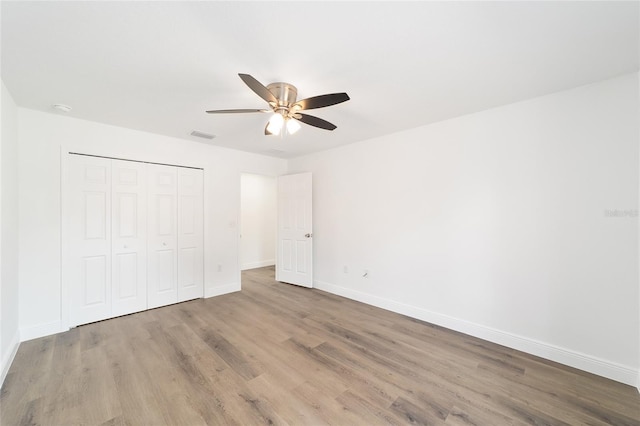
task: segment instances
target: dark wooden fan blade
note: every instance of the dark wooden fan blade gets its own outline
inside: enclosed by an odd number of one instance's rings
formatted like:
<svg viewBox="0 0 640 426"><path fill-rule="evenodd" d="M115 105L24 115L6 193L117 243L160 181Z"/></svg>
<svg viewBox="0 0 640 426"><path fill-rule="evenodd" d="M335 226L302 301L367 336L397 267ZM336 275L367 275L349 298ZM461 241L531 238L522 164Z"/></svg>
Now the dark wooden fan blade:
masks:
<svg viewBox="0 0 640 426"><path fill-rule="evenodd" d="M295 118L304 123L312 126L331 131L338 127L327 121L314 116L299 113L294 115L294 119Z"/></svg>
<svg viewBox="0 0 640 426"><path fill-rule="evenodd" d="M275 96L263 85L253 77L247 74L242 74L238 74L245 84L263 99L269 103L273 103L277 104L277 100Z"/></svg>
<svg viewBox="0 0 640 426"><path fill-rule="evenodd" d="M345 93L332 93L334 94L329 94L312 97L298 101L294 106L300 106L299 110L306 110L320 108L329 106L341 103L350 100L349 96Z"/></svg>
<svg viewBox="0 0 640 426"><path fill-rule="evenodd" d="M263 112L268 112L271 110L261 109L228 109L224 110L213 110L205 111L210 114L227 113L254 113L258 112L265 113Z"/></svg>

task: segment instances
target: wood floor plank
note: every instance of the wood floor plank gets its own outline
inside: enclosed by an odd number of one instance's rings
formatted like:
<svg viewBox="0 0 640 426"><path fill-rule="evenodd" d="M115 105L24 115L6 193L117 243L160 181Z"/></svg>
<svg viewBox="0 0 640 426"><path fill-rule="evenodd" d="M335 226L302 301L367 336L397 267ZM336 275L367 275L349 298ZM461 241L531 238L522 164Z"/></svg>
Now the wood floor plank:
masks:
<svg viewBox="0 0 640 426"><path fill-rule="evenodd" d="M269 404L287 424L294 425L306 424L309 425L319 425L325 423L313 406L300 399L300 396L291 391L301 385L302 383L291 389L286 386L282 386L282 382L278 378L274 377L269 373L265 373L247 382L254 394L268 402Z"/></svg>
<svg viewBox="0 0 640 426"><path fill-rule="evenodd" d="M130 424L162 424L169 420L168 414L163 414L163 410L157 408L162 406L161 400L152 389L147 389L145 385L148 381L147 371L138 367L140 361L129 342L122 340L115 345L110 345L105 348L110 364L109 364L114 381L124 419Z"/></svg>
<svg viewBox="0 0 640 426"><path fill-rule="evenodd" d="M298 398L310 405L325 424L336 424L355 425L364 423L360 417L337 399L323 392L322 388L316 386L316 383L306 382L293 390Z"/></svg>
<svg viewBox="0 0 640 426"><path fill-rule="evenodd" d="M402 425L405 423L401 417L395 415L387 409L388 405L379 405L372 403L370 399L358 391L354 390L347 390L335 399L354 413L363 424L373 424Z"/></svg>
<svg viewBox="0 0 640 426"><path fill-rule="evenodd" d="M79 414L81 419L87 419L87 423L98 424L104 423L121 416L122 412L120 401L118 397L115 382L109 366L105 351L101 347L97 346L81 352L81 356L82 372L79 383L79 390L82 395L82 403L79 408L80 412Z"/></svg>
<svg viewBox="0 0 640 426"><path fill-rule="evenodd" d="M0 405L0 416L4 410L4 416L24 419L20 424L32 424L37 421L43 406L43 400L49 380L49 372L51 368L56 337L54 335L43 338L26 342L20 345L11 369L6 376L4 384L0 392L0 404L6 399L14 402L10 404Z"/></svg>
<svg viewBox="0 0 640 426"><path fill-rule="evenodd" d="M427 424L440 425L640 425L640 397L636 389L562 365L411 318L319 291L275 282L273 267L244 271L242 292L181 303L79 327L63 333L22 343L0 391L0 424L5 425L256 425L263 424L286 425L377 425Z"/></svg>
<svg viewBox="0 0 640 426"><path fill-rule="evenodd" d="M497 411L485 405L481 407L461 402L453 406L448 415L445 421L445 425L454 425L467 426L472 425L476 426L485 425L502 425L523 426L527 424L523 420L511 417L503 413Z"/></svg>
<svg viewBox="0 0 640 426"><path fill-rule="evenodd" d="M448 409L443 411L442 407L427 405L417 405L408 400L403 397L398 397L390 407L392 411L398 415L403 417L406 422L412 424L426 425L435 424L442 424L446 419L449 413Z"/></svg>

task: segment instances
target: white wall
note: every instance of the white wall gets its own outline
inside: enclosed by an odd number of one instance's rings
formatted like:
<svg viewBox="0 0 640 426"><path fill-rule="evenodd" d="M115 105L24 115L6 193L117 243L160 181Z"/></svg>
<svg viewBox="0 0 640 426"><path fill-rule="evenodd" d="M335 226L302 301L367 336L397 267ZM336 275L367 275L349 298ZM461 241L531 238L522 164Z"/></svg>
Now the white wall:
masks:
<svg viewBox="0 0 640 426"><path fill-rule="evenodd" d="M252 174L241 174L241 217L240 264L242 270L256 268L275 264L277 220L277 177Z"/></svg>
<svg viewBox="0 0 640 426"><path fill-rule="evenodd" d="M510 346L630 384L636 384L639 366L638 217L607 217L607 211L636 209L638 205L639 183L638 144L638 73L607 81L402 132L291 160L288 172L314 172L314 266L316 287ZM369 270L368 278L361 277L364 269Z"/></svg>
<svg viewBox="0 0 640 426"><path fill-rule="evenodd" d="M1 122L0 174L0 192L1 196L0 221L1 234L0 245L0 385L2 384L19 345L19 327L18 302L19 298L18 251L18 225L19 221L18 208L18 121L17 108L10 94L2 82L1 87Z"/></svg>
<svg viewBox="0 0 640 426"><path fill-rule="evenodd" d="M205 296L211 296L241 289L238 256L240 188L240 173L245 171L268 175L279 175L287 168L284 160L232 150L111 126L20 108L19 113L20 157L19 161L20 179L19 196L20 216L20 331L23 340L57 332L64 329L64 316L61 310L61 246L60 209L62 152L72 151L130 159L202 167L205 172Z"/></svg>

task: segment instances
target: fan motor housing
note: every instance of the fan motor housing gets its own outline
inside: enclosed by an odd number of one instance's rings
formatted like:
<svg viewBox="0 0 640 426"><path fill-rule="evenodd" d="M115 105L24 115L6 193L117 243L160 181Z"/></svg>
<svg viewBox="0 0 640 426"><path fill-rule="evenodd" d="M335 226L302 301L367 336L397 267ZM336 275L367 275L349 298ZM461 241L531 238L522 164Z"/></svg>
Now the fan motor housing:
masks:
<svg viewBox="0 0 640 426"><path fill-rule="evenodd" d="M270 83L272 84L267 85L267 89L278 99L278 106L289 107L296 102L297 95L297 91L296 87L290 84L282 82Z"/></svg>

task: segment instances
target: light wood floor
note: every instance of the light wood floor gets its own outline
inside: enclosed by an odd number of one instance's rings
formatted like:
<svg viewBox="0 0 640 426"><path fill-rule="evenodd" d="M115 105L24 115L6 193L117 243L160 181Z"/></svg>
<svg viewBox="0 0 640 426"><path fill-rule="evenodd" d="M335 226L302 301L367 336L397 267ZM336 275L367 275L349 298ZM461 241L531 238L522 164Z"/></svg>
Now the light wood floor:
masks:
<svg viewBox="0 0 640 426"><path fill-rule="evenodd" d="M79 327L68 332L22 343L0 395L1 425L35 424L50 425L96 424L114 425L283 424L331 424L344 425L405 424L485 425L525 424L548 425L640 425L640 397L634 388L396 314L321 292L274 282L272 267L244 272L242 292L204 300L193 301Z"/></svg>

